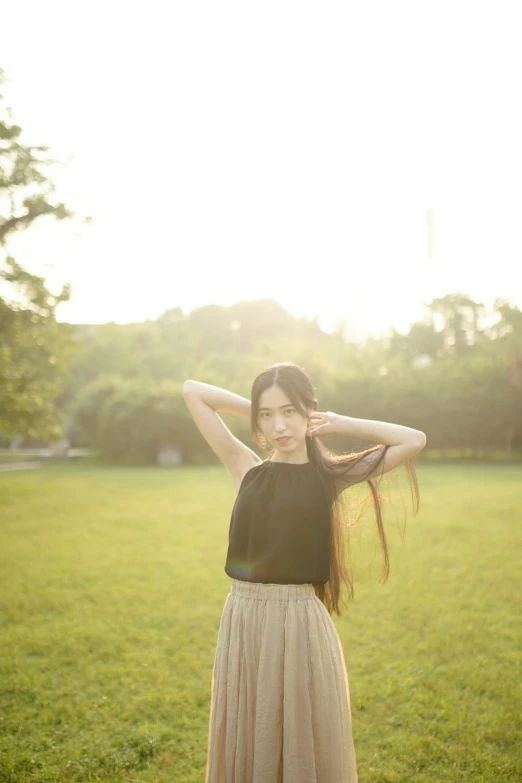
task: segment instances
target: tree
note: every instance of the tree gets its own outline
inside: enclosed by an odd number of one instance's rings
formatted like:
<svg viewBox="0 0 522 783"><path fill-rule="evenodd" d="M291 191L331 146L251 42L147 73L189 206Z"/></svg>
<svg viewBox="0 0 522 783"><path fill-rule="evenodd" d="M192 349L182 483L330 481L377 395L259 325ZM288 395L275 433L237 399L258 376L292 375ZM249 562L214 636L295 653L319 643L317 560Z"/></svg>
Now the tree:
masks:
<svg viewBox="0 0 522 783"><path fill-rule="evenodd" d="M160 448L171 446L178 448L182 453L184 463L194 461L194 457L201 448L202 437L195 427L184 402L181 382L165 380L158 382L145 377L126 378L112 374L103 374L86 385L77 397L72 410L73 428L73 437L84 445L94 447L105 459L132 462L156 464Z"/></svg>
<svg viewBox="0 0 522 783"><path fill-rule="evenodd" d="M22 435L27 438L46 438L61 437L62 421L57 405L66 373L69 356L74 346L74 327L56 322L56 309L60 303L70 299L70 284L65 284L56 296L47 289L44 279L25 270L8 251L8 240L15 232L28 229L34 221L46 215L62 220L74 216L62 203L53 203L54 187L46 175L45 168L57 161L40 156L49 149L44 146L27 146L21 139L22 129L12 121L12 111L3 104L4 96L0 93L0 439L6 440L16 435ZM4 72L0 69L0 88L5 82Z"/></svg>
<svg viewBox="0 0 522 783"><path fill-rule="evenodd" d="M485 308L482 303L477 303L466 294L458 292L434 299L427 306L432 313L441 315L443 322L444 349L449 353L456 356L461 356L467 353L468 346L475 344L479 330L479 318L484 315Z"/></svg>

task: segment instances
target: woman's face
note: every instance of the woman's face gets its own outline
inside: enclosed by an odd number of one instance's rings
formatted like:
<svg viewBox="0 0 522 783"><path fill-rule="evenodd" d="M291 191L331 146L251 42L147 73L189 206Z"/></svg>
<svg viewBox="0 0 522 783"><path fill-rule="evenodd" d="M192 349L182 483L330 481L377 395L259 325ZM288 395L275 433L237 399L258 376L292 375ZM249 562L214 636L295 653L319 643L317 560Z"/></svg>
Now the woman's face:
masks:
<svg viewBox="0 0 522 783"><path fill-rule="evenodd" d="M290 453L305 446L305 441L308 425L307 420L300 414L280 387L274 385L266 389L260 396L258 418L258 427L268 444L283 453ZM280 436L289 436L288 441L277 441Z"/></svg>

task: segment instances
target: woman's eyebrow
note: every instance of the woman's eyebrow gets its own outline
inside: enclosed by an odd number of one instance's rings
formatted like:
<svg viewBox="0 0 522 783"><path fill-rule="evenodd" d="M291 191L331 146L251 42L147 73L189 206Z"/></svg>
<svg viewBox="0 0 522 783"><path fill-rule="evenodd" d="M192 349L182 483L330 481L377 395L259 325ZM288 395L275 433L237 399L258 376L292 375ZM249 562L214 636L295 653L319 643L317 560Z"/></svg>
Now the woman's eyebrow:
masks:
<svg viewBox="0 0 522 783"><path fill-rule="evenodd" d="M281 409L286 407L293 406L291 405L293 404L289 403L278 407ZM268 411L272 410L270 408L262 407L263 408L259 408L259 411L268 410Z"/></svg>

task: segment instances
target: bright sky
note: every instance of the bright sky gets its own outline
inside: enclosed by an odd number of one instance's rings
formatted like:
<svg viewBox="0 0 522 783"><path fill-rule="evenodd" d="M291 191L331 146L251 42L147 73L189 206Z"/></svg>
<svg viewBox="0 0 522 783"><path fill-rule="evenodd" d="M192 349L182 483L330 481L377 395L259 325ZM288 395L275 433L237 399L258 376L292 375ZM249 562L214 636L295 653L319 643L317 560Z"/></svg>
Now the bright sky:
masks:
<svg viewBox="0 0 522 783"><path fill-rule="evenodd" d="M66 280L73 282L73 301L60 307L59 319L74 322L126 322L158 317L165 309L272 297L297 315L316 315L327 331L341 318L352 322L346 333L355 338L380 333L392 325L403 331L423 314L423 302L459 290L490 307L496 295L509 297L522 308L522 144L522 122L519 101L522 55L517 3L413 2L222 2L19 2L3 0L0 34L0 63L9 81L3 92L28 143L49 145L52 157L72 163L52 175L60 198L72 209L95 218L93 227L77 221L47 221L16 237L10 247L20 262L45 275L55 291ZM426 210L433 209L434 255L427 259Z"/></svg>

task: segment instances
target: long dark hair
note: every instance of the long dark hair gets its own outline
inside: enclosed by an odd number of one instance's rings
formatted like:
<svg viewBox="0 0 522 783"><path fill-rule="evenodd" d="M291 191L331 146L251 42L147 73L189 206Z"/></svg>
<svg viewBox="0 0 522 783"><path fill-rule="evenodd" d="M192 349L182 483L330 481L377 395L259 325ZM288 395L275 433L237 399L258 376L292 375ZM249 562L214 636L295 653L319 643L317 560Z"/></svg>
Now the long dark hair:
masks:
<svg viewBox="0 0 522 783"><path fill-rule="evenodd" d="M314 463L321 480L329 509L330 529L330 575L327 584L314 584L315 593L331 615L334 611L341 617L341 594L342 582L346 585L349 600L353 599L354 593L352 569L346 558L346 546L350 541L344 534L357 525L364 512L364 503L355 521L345 521L347 508L342 501L343 476L347 476L354 467L354 463L363 460L366 456L378 451L384 456L386 448L382 443L363 451L347 454L338 454L328 449L320 440L306 434L306 443L309 460ZM262 446L258 417L260 396L267 388L276 385L282 389L302 416L308 420L310 409L317 410L318 401L309 377L303 369L291 362L278 362L263 371L254 379L251 394L251 431L255 441ZM377 525L377 529L383 557L383 565L379 583L384 584L388 578L390 568L387 542L382 517L381 499L374 479L359 478L359 482L365 479L370 487ZM419 492L414 457L404 462L413 501L414 516L419 511ZM371 456L368 476L375 468L375 462Z"/></svg>

